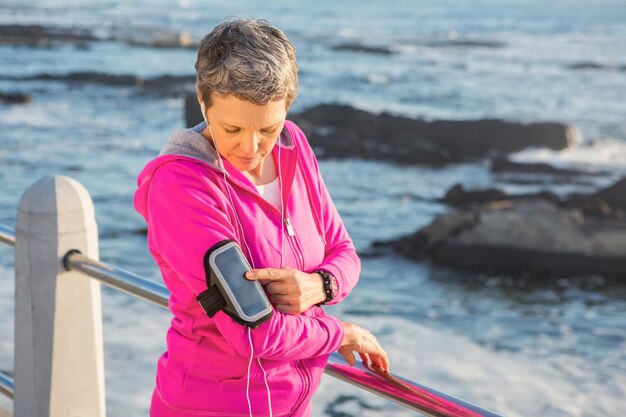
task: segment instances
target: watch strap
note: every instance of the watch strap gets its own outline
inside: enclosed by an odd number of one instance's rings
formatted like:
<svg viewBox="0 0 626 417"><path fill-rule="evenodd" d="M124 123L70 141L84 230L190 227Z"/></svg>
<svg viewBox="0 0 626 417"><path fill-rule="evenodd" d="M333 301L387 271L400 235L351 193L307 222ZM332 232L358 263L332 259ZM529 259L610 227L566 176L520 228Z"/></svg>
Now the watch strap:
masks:
<svg viewBox="0 0 626 417"><path fill-rule="evenodd" d="M316 270L315 272L319 274L322 278L324 292L326 297L324 301L318 304L318 306L326 304L336 298L338 290L337 280L334 276L327 272L322 270Z"/></svg>

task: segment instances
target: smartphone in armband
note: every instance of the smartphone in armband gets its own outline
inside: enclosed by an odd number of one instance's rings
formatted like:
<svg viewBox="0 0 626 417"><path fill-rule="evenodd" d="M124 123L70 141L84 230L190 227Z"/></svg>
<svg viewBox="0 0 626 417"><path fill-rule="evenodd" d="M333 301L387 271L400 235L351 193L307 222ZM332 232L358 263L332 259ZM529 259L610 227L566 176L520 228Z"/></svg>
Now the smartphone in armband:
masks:
<svg viewBox="0 0 626 417"><path fill-rule="evenodd" d="M208 250L205 255L204 262L206 278L209 289L197 298L209 316L213 315L221 309L238 322L249 327L255 328L270 318L273 312L271 305L263 289L258 281L247 280L244 275L251 268L239 246L236 242L228 240L219 243Z"/></svg>

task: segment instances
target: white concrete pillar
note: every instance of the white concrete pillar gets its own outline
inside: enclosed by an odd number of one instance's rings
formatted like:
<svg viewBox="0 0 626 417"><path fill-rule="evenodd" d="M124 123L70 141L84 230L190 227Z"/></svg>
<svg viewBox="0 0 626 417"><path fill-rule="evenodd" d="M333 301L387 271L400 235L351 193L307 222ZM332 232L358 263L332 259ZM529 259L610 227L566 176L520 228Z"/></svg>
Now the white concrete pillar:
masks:
<svg viewBox="0 0 626 417"><path fill-rule="evenodd" d="M104 371L100 283L77 272L64 270L61 258L71 249L77 249L90 258L99 259L98 236L93 203L86 189L78 182L65 176L43 177L27 189L20 200L16 228L15 267L16 285L14 403L14 417L105 417Z"/></svg>
<svg viewBox="0 0 626 417"><path fill-rule="evenodd" d="M0 417L13 417L13 415L10 411L5 408L0 404Z"/></svg>

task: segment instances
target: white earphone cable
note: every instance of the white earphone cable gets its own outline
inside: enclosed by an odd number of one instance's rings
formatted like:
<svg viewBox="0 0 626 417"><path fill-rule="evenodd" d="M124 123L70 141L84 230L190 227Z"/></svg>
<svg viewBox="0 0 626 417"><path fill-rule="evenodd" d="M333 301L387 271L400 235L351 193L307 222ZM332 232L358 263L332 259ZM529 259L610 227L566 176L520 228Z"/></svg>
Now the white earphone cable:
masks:
<svg viewBox="0 0 626 417"><path fill-rule="evenodd" d="M256 268L252 254L245 238L245 233L230 191L230 184L228 181L224 164L216 142L212 140L218 155L223 173L223 177L231 205L232 205L243 242L246 247L253 268ZM248 403L249 415L253 417L252 411L252 407L249 394L251 364L254 356L254 349L251 334L251 328L247 326L248 338L251 351L247 369L246 398ZM281 257L280 266L282 269L283 263L283 252L284 230L282 226L283 208L282 187L282 183L280 175L280 145L279 147L278 168L279 188L281 207ZM260 358L257 358L257 362L263 373L264 381L266 387L269 411L269 416L273 417L272 408L271 393L267 379L267 375L265 370L261 363ZM215 137L205 115L205 120L212 138ZM201 107L204 115L204 106Z"/></svg>
<svg viewBox="0 0 626 417"><path fill-rule="evenodd" d="M284 245L284 227L283 222L285 217L284 212L283 191L283 187L282 178L280 174L281 152L281 147L279 142L278 147L278 167L277 172L278 170L279 192L280 199L281 225L280 223L281 230L281 234L280 257L280 268L284 267L283 251Z"/></svg>
<svg viewBox="0 0 626 417"><path fill-rule="evenodd" d="M248 404L249 413L250 417L253 417L252 411L252 407L249 394L250 376L250 372L254 351L251 335L251 329L249 326L247 329L248 333L248 337L250 345L251 352L250 357L248 364L247 373L246 392L246 396Z"/></svg>

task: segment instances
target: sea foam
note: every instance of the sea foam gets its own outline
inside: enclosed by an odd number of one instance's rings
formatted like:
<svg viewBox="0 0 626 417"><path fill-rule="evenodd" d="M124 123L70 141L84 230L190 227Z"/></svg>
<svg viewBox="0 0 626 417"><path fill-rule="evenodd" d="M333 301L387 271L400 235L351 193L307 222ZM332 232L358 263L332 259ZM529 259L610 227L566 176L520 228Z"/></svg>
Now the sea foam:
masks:
<svg viewBox="0 0 626 417"><path fill-rule="evenodd" d="M620 415L623 409L623 399L626 395L626 376L608 372L604 377L599 377L594 369L596 365L583 359L562 354L552 354L545 358L532 357L523 352L494 351L490 348L476 344L462 335L436 330L409 321L396 318L368 317L367 322L359 323L371 330L390 355L391 371L419 383L444 392L509 417L540 415L544 417L567 417ZM389 403L332 378L325 377L313 403L313 415L321 415L324 410L338 410L356 416L378 416L387 415L408 416L414 413ZM332 404L338 400L344 404Z"/></svg>

